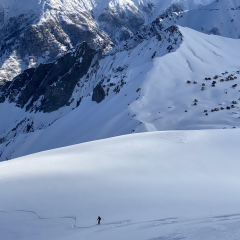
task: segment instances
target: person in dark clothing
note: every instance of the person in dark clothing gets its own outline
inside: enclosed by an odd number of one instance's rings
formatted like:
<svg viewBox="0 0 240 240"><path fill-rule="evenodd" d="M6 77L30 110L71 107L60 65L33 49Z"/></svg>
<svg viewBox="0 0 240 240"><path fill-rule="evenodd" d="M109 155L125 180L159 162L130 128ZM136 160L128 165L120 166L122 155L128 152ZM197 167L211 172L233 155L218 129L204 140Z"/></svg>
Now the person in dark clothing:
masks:
<svg viewBox="0 0 240 240"><path fill-rule="evenodd" d="M101 218L99 215L98 217L97 221L98 219L98 224L100 224Z"/></svg>

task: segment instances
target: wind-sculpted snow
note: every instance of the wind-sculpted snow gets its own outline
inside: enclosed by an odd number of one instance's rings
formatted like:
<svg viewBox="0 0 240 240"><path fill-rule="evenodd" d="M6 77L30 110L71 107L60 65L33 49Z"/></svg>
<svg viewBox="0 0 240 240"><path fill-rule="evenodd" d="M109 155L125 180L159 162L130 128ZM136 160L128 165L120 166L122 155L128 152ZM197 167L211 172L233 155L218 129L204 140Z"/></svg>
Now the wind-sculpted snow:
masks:
<svg viewBox="0 0 240 240"><path fill-rule="evenodd" d="M211 130L160 132L129 135L62 148L40 153L1 163L0 173L1 209L0 213L1 237L5 239L36 240L49 240L102 239L109 240L113 239L166 240L178 240L182 239L193 240L205 239L224 240L237 240L239 235L240 211L239 203L240 197L239 188L240 182L239 171L240 163L237 157L239 149L239 129L235 130ZM96 219L99 214L102 219L101 225L96 225Z"/></svg>

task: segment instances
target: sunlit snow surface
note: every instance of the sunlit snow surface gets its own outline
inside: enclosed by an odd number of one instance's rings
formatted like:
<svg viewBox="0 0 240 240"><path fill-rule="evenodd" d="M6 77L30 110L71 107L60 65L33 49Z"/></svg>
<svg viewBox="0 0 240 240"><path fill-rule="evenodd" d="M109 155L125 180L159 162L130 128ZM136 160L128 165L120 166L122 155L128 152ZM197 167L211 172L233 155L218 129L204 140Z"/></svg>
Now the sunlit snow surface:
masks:
<svg viewBox="0 0 240 240"><path fill-rule="evenodd" d="M240 132L237 128L232 130L215 130L160 132L129 135L67 147L40 153L1 163L0 172L0 233L1 239L50 240L100 239L105 240L115 239L162 240L178 240L182 239L197 240L209 239L228 240L238 239L240 232L239 226L240 222L240 177L239 173L240 163L238 156ZM96 225L96 219L99 214L103 218L101 226Z"/></svg>

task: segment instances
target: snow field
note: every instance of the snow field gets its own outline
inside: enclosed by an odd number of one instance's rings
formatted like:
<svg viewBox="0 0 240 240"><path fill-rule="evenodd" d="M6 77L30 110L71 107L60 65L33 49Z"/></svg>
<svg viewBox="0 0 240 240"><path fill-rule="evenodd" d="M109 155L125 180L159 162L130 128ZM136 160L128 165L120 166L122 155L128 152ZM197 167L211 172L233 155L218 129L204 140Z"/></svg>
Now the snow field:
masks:
<svg viewBox="0 0 240 240"><path fill-rule="evenodd" d="M1 193L0 208L1 235L6 239L37 239L100 239L166 239L172 240L181 239L236 239L239 233L239 187L239 161L237 157L239 145L239 129L235 130L211 130L160 132L129 135L76 145L44 152L1 163L0 174L0 189ZM99 214L103 218L102 225L96 226L96 219Z"/></svg>

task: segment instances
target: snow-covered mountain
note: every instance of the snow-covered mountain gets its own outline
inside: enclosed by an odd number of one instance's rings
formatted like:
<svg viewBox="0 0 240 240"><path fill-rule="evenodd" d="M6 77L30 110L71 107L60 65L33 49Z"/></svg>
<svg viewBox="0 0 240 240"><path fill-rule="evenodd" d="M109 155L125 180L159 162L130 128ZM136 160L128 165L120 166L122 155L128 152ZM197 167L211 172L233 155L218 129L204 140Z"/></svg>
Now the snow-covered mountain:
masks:
<svg viewBox="0 0 240 240"><path fill-rule="evenodd" d="M0 125L1 131L1 159L3 160L58 147L135 132L163 130L219 128L231 128L240 126L238 101L240 97L239 88L239 72L240 60L238 54L240 50L240 44L239 40L225 38L218 36L203 34L187 28L173 26L165 29L160 22L156 22L141 31L118 50L103 56L94 50L92 50L85 44L79 46L79 51L67 53L50 67L46 64L35 69L26 71L2 88L0 110L3 114ZM52 69L61 69L57 76ZM64 64L67 60L70 64L68 67ZM89 49L86 54L84 48ZM81 55L84 51L85 55Z"/></svg>
<svg viewBox="0 0 240 240"><path fill-rule="evenodd" d="M99 28L90 11L91 7L80 2L76 1L69 1L63 2L56 0L42 1L34 0L28 5L28 1L20 0L16 1L7 1L3 4L7 6L5 11L9 11L0 30L0 44L1 48L0 57L0 80L10 80L24 70L35 66L41 63L46 63L54 61L61 53L70 49L83 41L87 41L92 48L100 48L106 51L110 50L113 43L107 34Z"/></svg>
<svg viewBox="0 0 240 240"><path fill-rule="evenodd" d="M12 240L66 240L86 239L93 240L97 239L112 240L132 239L145 240L153 239L176 240L184 239L189 240L210 239L217 240L236 240L239 236L240 208L239 204L240 196L240 177L239 173L240 163L238 158L240 130L210 130L161 132L137 134L124 136L82 144L44 152L1 163L0 174L0 207L1 238ZM96 226L96 219L99 214L102 219L101 224Z"/></svg>
<svg viewBox="0 0 240 240"><path fill-rule="evenodd" d="M0 82L12 80L16 76L24 70L38 65L41 63L48 63L54 61L60 55L83 41L87 42L89 46L95 49L101 49L105 52L109 51L112 47L129 38L135 34L140 28L168 9L176 10L177 5L180 11L196 7L200 4L207 4L211 0L181 0L175 1L163 0L165 1L149 0L140 1L136 0L116 0L112 1L108 0L40 0L31 0L30 2L26 0L2 0L0 4Z"/></svg>
<svg viewBox="0 0 240 240"><path fill-rule="evenodd" d="M89 24L93 20L95 34L92 41L88 38L86 42L70 44L69 51L67 47L60 51L52 49L49 53L56 53L55 57L45 59L28 66L17 76L0 87L0 156L1 160L11 159L28 154L59 147L136 132L185 129L228 128L240 127L238 103L240 99L239 91L239 70L240 62L238 54L240 47L239 39L225 38L219 35L205 34L190 28L174 25L175 23L184 25L191 14L197 12L202 17L205 12L214 12L218 15L209 15L209 26L212 27L213 20L223 13L223 6L227 6L226 11L226 17L232 11L237 12L238 0L224 2L219 0L204 7L199 6L208 2L200 2L174 1L166 5L167 1L160 2L154 1L104 1L100 2L66 1L60 2L46 1L34 2L21 10L18 4L10 6L3 29L7 28L18 12L29 17L29 11L41 11L40 15L35 14L31 16L38 16L33 26L30 20L29 27L37 26L39 28L54 16L56 21L61 22L59 16L68 16L60 10L65 6L70 17L73 9L78 9L80 13L75 13L78 17L86 11L93 16L90 20L86 18ZM112 29L118 29L127 23L129 35L126 39L117 38L118 30L113 37L110 31L112 22L116 23L114 16L122 23ZM187 8L187 11L172 14L167 17L158 17L161 8L161 15L169 11L169 5L173 11L178 4L182 4L181 11ZM135 18L144 20L134 31L126 21L134 22L131 17L135 10ZM102 41L95 41L100 30L106 38ZM26 27L17 33L25 36ZM219 7L220 11L211 11L212 6ZM17 70L11 55L11 62L13 69ZM229 24L229 33L234 29L234 25ZM149 6L150 12L143 10L143 6ZM41 7L35 9L34 4ZM11 45L12 40L6 41ZM52 44L46 43L47 48ZM53 6L59 9L54 11ZM91 31L89 26L86 31ZM42 47L36 47L37 51ZM44 31L49 32L46 27ZM91 43L100 43L95 45Z"/></svg>

